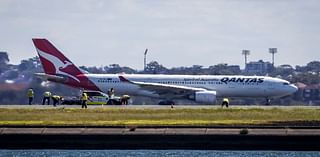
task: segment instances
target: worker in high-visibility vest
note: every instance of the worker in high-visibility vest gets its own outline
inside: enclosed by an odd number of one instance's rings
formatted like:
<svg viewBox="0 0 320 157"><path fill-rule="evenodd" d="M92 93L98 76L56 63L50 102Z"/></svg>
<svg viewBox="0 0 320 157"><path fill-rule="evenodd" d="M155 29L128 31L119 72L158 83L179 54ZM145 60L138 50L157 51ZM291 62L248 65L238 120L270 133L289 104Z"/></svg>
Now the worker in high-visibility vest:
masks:
<svg viewBox="0 0 320 157"><path fill-rule="evenodd" d="M114 95L114 88L110 88L112 89L108 90L107 95L108 93L109 99L113 99Z"/></svg>
<svg viewBox="0 0 320 157"><path fill-rule="evenodd" d="M227 98L223 98L223 101L221 105L223 106L221 106L222 108L225 104L228 109L229 104L229 99Z"/></svg>
<svg viewBox="0 0 320 157"><path fill-rule="evenodd" d="M121 100L121 104L124 105L128 105L128 101L130 98L130 96L128 95L123 95L120 100Z"/></svg>
<svg viewBox="0 0 320 157"><path fill-rule="evenodd" d="M47 91L43 93L43 98L42 105L44 105L47 100L47 105L50 105L50 101L51 93L50 91Z"/></svg>
<svg viewBox="0 0 320 157"><path fill-rule="evenodd" d="M51 97L53 101L53 105L55 108L58 103L58 105L61 103L59 103L61 99L62 98L58 95L54 95Z"/></svg>
<svg viewBox="0 0 320 157"><path fill-rule="evenodd" d="M31 105L32 105L32 104L34 97L34 93L33 88L29 88L27 94L27 95L29 102L28 104Z"/></svg>
<svg viewBox="0 0 320 157"><path fill-rule="evenodd" d="M83 92L81 98L82 109L83 108L87 108L87 102L88 98L87 93Z"/></svg>

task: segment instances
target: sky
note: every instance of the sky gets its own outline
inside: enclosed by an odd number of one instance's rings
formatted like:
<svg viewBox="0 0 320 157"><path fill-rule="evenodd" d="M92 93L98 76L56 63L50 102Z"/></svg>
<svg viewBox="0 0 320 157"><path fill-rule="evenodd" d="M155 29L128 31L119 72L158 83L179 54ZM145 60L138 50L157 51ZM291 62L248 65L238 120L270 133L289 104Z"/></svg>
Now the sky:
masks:
<svg viewBox="0 0 320 157"><path fill-rule="evenodd" d="M50 41L72 61L77 65L94 66L104 66L112 64L118 64L139 70L143 69L143 57L145 49L148 48L147 61L156 61L169 68L174 67L198 65L202 65L206 67L222 63L244 67L244 56L240 53L245 49L251 51L247 61L257 61L261 59L265 61L271 61L271 55L268 51L269 48L277 48L278 52L275 56L275 65L289 64L294 65L305 65L311 61L319 61L320 39L320 0L314 0L173 0L74 0L70 1L62 0L0 0L0 51L8 52L11 64L19 64L21 60L36 56L36 51L32 42L31 38L46 38Z"/></svg>

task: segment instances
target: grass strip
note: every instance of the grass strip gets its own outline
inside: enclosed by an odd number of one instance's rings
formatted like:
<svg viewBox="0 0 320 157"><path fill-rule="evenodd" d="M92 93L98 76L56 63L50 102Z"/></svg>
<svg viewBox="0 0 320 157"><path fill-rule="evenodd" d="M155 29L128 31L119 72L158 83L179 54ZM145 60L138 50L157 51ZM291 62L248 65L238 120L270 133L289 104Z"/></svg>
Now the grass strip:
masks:
<svg viewBox="0 0 320 157"><path fill-rule="evenodd" d="M270 125L279 123L299 121L308 122L316 122L320 121L320 109L296 108L271 108L267 109L259 108L231 108L227 109L215 108L185 108L163 109L154 109L146 108L142 109L136 108L95 108L89 109L67 108L52 108L48 109L24 108L15 108L11 109L5 108L0 108L0 125L18 125L25 126L32 125L55 126L107 126L130 126L134 125L139 126L177 126L181 125L198 126L227 125L259 125L266 124Z"/></svg>

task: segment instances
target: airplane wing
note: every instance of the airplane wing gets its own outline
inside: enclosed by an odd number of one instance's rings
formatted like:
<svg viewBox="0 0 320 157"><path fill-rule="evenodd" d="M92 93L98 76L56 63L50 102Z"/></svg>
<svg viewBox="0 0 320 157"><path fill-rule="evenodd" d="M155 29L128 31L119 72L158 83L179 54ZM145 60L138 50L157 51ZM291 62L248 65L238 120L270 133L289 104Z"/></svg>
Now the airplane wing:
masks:
<svg viewBox="0 0 320 157"><path fill-rule="evenodd" d="M143 82L133 81L129 80L122 76L119 76L120 81L125 82L126 82L137 85L141 88L145 90L153 92L162 96L180 97L192 94L198 91L206 91L206 89L202 88L197 88L184 86L174 85L165 84L157 83Z"/></svg>

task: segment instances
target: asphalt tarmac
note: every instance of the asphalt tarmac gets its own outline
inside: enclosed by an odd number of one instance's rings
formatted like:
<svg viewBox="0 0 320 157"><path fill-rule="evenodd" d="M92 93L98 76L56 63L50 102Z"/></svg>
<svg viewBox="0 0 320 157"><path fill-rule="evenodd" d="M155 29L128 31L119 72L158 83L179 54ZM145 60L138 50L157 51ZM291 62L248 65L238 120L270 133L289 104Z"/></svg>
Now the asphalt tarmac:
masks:
<svg viewBox="0 0 320 157"><path fill-rule="evenodd" d="M51 128L41 127L43 128L37 127L38 128L32 127L26 128L16 127L18 128L10 127L2 127L0 130L0 135L13 134L27 134L50 135L54 134L65 135L70 135L74 134L81 135L98 135L102 134L117 135L137 135L141 134L146 135L146 134L159 135L174 135L178 134L187 135L239 135L242 128L205 128L207 127L199 128L140 128L138 127L133 129L131 128L91 128L85 127L81 128L69 127ZM273 135L284 136L305 135L309 135L320 136L320 129L303 129L281 128L267 128L263 129L259 128L248 128L246 135Z"/></svg>
<svg viewBox="0 0 320 157"><path fill-rule="evenodd" d="M162 109L171 108L171 106L169 105L88 105L88 108L131 108L135 109L146 108ZM316 109L320 109L320 106L289 106L269 105L270 106L262 105L232 105L228 107L231 108L242 108L246 109L255 108L270 109L277 108L290 109L297 108ZM52 105L0 105L0 108L34 108L38 109L57 108L81 108L81 105L59 105L55 107ZM219 105L175 105L172 107L177 108L221 108L221 106Z"/></svg>

